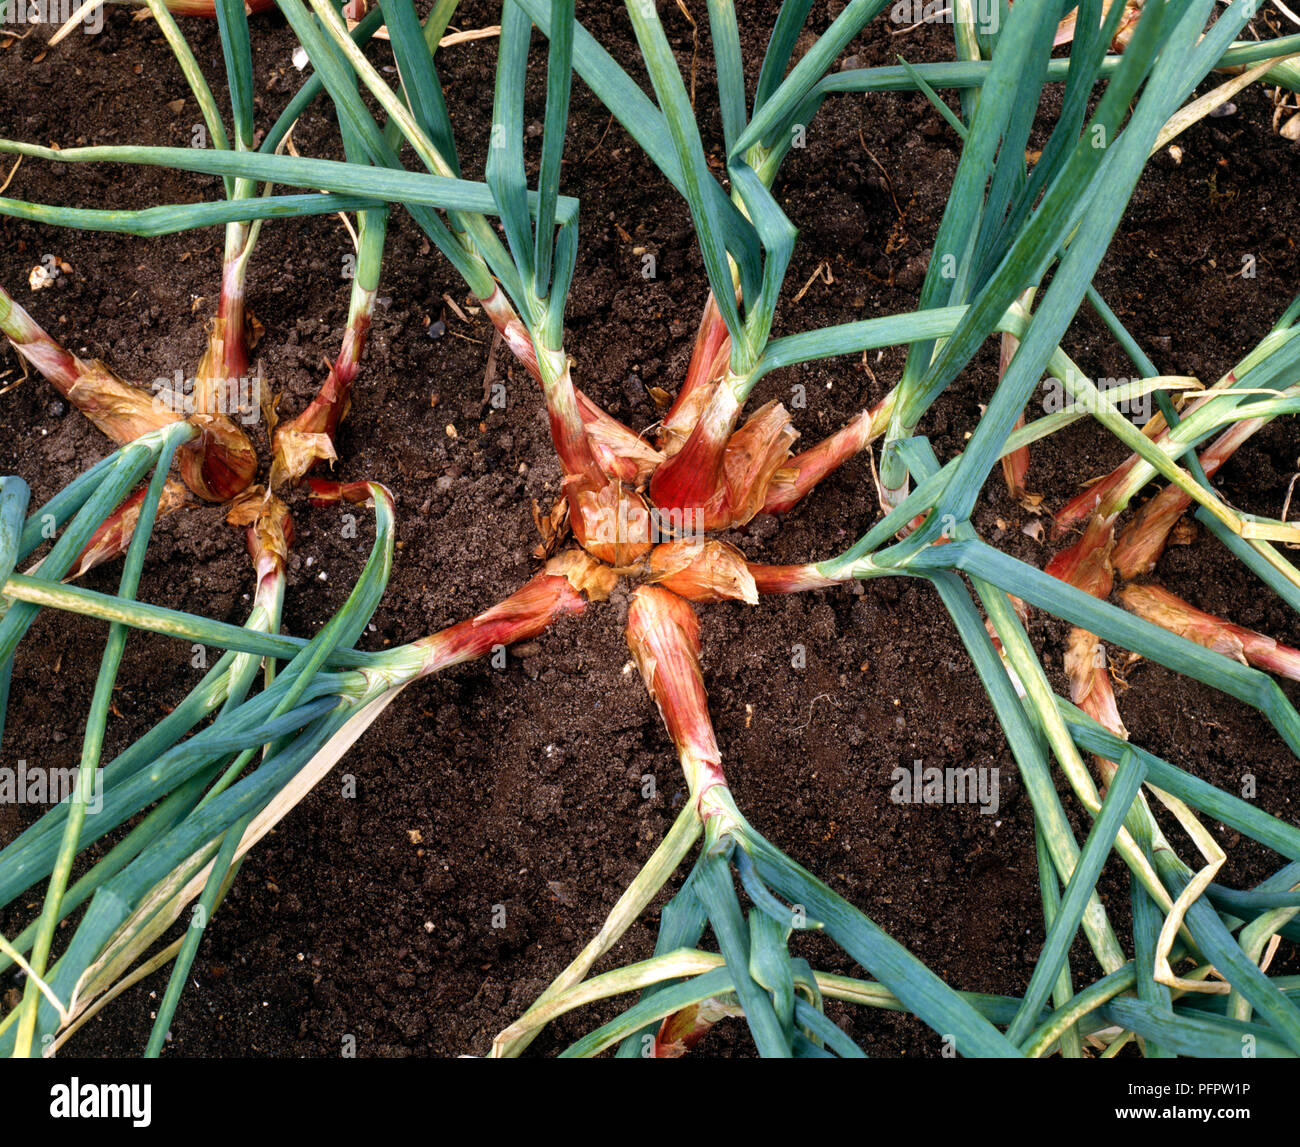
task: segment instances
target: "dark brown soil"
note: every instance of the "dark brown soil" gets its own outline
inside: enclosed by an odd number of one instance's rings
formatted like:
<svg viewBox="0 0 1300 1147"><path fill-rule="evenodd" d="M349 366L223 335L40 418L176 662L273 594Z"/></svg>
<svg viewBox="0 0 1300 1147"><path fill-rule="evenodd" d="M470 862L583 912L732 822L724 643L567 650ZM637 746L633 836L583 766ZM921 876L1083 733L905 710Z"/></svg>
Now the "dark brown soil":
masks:
<svg viewBox="0 0 1300 1147"><path fill-rule="evenodd" d="M623 643L625 601L616 596L514 653L503 670L476 663L409 689L339 767L358 780L353 800L333 774L254 852L208 933L174 1023L170 1056L338 1056L350 1035L360 1056L481 1054L587 941L667 828L684 794L670 745ZM902 579L702 611L706 674L718 735L739 805L754 824L962 990L1021 994L1042 939L1031 813L996 721L946 615L924 583ZM390 586L363 644L372 649L407 641L490 606L536 572L530 501L554 498L559 479L536 387L500 355L507 409L483 409L483 381L492 332L480 315L461 323L443 297L465 303L464 286L400 211L395 214L371 347L339 448L341 477L382 479L397 495L402 539ZM1293 231L1300 151L1271 130L1270 97L1256 86L1236 97L1236 115L1204 121L1181 138L1181 164L1161 155L1145 175L1097 284L1164 371L1216 378L1267 330L1300 281ZM777 191L801 233L777 334L913 309L959 151L954 135L921 95L846 96L826 105L789 161ZM582 253L567 314L578 383L634 428L657 417L645 388L680 385L706 288L686 208L584 86L576 87L563 186L582 202ZM222 240L217 229L149 241L66 231L0 218L0 280L57 338L140 382L193 371L215 296ZM48 52L40 34L0 45L2 134L36 142L186 144L198 116L177 71L154 25L113 8L100 36L75 35ZM250 271L250 305L267 330L257 352L286 413L302 408L337 349L347 305L344 227L331 218L266 225ZM1119 707L1139 743L1235 792L1245 771L1256 774L1260 806L1294 823L1295 761L1264 721L1246 707L1144 662L1129 671ZM74 766L103 635L102 626L60 615L42 617L19 652L3 757ZM0 368L0 471L25 476L38 505L110 447L76 412L4 350ZM241 540L214 507L160 525L141 587L144 599L240 623L253 583ZM867 461L858 458L784 521L759 518L735 539L752 559L785 563L834 555L877 519ZM215 196L217 180L159 171L24 161L5 194L34 201L129 208ZM371 540L344 536L340 514L300 503L285 628L309 635L343 602ZM1300 645L1300 622L1200 530L1193 546L1172 549L1158 571L1166 585L1206 608ZM794 418L807 444L834 430L898 379L904 352L897 347L865 363L842 358L769 377L756 400L808 394ZM137 634L122 669L107 750L118 752L198 681L188 645ZM911 760L1001 767L1001 809L891 804L890 770ZM1238 506L1276 516L1298 461L1293 423L1279 419L1224 469L1220 488ZM494 41L447 48L439 59L469 172L480 172L490 123ZM1034 451L1030 484L1053 510L1125 452L1101 430L1082 424ZM83 1029L67 1050L96 1057L139 1054L163 975L130 990ZM983 352L922 424L941 459L959 451L994 383L995 354ZM940 1039L910 1016L834 1007L831 1015L874 1056L938 1056ZM282 19L256 19L260 123L269 125L299 81ZM882 21L849 50L863 65L952 57L949 30L931 26L894 38ZM976 512L981 534L1039 566L1050 549L1021 532L1030 519L992 480ZM1082 312L1066 349L1098 377L1131 373L1099 322ZM579 17L623 61L635 48L619 5L582 4ZM702 27L697 90L707 141L720 149L704 5L690 5ZM318 102L294 134L301 153L336 156L334 126ZM1277 862L1248 841L1236 843L1224 879L1239 886L1263 878ZM563 1019L532 1050L549 1055L614 1012L612 1006ZM1059 686L1065 627L1038 617L1031 633ZM185 27L213 83L222 70L215 26L190 20ZM757 63L776 4L746 4L747 58ZM635 925L604 966L649 954L657 919ZM28 272L49 252L72 265L51 290L28 291ZM1100 886L1118 924L1127 918L1127 877L1113 861ZM752 1053L739 1024L712 1035L700 1053ZM803 951L819 966L852 973L852 961L815 939ZM469 3L458 17L465 28L497 22L492 4ZM0 842L22 829L29 810L0 807ZM674 10L666 22L689 62L690 29ZM824 29L841 5L816 4L811 28ZM656 254L657 277L644 279L635 246ZM5 934L30 912L27 903L0 916ZM1096 971L1081 943L1072 959L1080 977ZM113 589L116 568L86 578L91 588ZM1257 278L1234 276L1245 253L1257 257ZM825 264L834 278L792 297Z"/></svg>

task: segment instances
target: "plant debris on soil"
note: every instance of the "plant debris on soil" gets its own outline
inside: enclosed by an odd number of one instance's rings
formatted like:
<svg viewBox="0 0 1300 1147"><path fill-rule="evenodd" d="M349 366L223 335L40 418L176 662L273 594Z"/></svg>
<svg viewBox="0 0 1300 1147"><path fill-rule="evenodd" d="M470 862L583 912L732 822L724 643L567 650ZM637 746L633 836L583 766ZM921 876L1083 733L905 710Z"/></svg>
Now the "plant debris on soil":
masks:
<svg viewBox="0 0 1300 1147"><path fill-rule="evenodd" d="M357 1056L482 1055L587 941L672 822L686 793L673 752L624 642L625 592L509 653L412 686L321 785L253 852L205 935L166 1055L330 1057L354 1043ZM997 721L944 609L922 581L884 579L824 591L701 608L704 669L720 746L737 802L752 824L961 990L1020 995L1043 940L1032 817ZM451 269L401 212L394 212L371 340L339 443L338 477L382 481L395 493L401 538L388 592L362 645L382 649L463 619L509 595L539 568L531 504L553 502L560 485L539 388L504 351L493 358L506 402L487 401L493 331ZM1236 113L1199 122L1147 168L1096 283L1162 370L1213 381L1269 329L1300 283L1294 231L1300 148L1272 131L1269 94L1256 84L1235 97ZM834 96L810 126L774 189L801 232L774 335L914 309L960 148L954 133L919 93ZM685 204L583 85L575 84L562 187L581 201L581 252L566 321L576 383L638 431L659 417L649 389L681 385L707 287ZM219 283L220 229L149 239L73 232L0 217L0 281L54 336L139 383L193 373ZM199 116L156 26L113 6L98 36L0 38L0 108L7 135L39 143L187 145ZM255 353L283 418L309 402L346 321L348 235L337 217L267 223L250 266L248 306L267 330ZM1142 746L1235 793L1251 775L1260 808L1295 824L1296 760L1247 706L1144 661L1121 671L1120 715ZM82 617L46 611L18 650L2 761L74 767L105 627ZM212 506L169 517L157 527L141 587L141 599L242 624L254 581L241 538ZM0 471L25 477L39 506L111 445L9 350L0 353ZM866 455L839 471L783 521L762 516L726 537L754 561L801 562L835 555L879 517ZM374 537L364 513L310 508L299 494L284 629L309 636L342 604ZM774 372L752 401L784 400L806 446L837 429L897 381L904 347ZM24 161L5 194L32 201L130 208L216 196L218 179L153 169ZM1198 525L1190 545L1171 547L1158 569L1162 584L1201 607L1300 646L1300 622ZM108 731L107 760L183 698L214 653L139 632L129 639ZM1225 465L1215 485L1241 509L1278 516L1300 452L1290 419L1276 419ZM496 42L482 39L444 49L438 58L470 172L481 171L490 129ZM1029 483L1051 511L1126 454L1101 428L1082 422L1033 448ZM892 771L913 763L1000 768L999 806L892 804ZM83 1027L65 1050L90 1057L140 1054L165 971L128 990ZM921 423L941 459L959 452L996 380L997 347L987 346ZM828 1003L828 1015L873 1056L939 1057L942 1039L909 1015ZM253 19L259 123L270 124L301 81L282 18ZM878 20L847 49L855 66L952 59L951 28L927 25L899 37ZM981 535L1040 567L1052 553L994 473L974 518ZM1064 348L1098 378L1132 373L1121 352L1085 306ZM631 29L619 6L584 3L577 17L639 78ZM550 1055L619 1010L617 1000L555 1022L529 1052ZM1240 887L1270 875L1264 850L1229 833L1223 882ZM293 133L301 154L337 157L336 127L318 99ZM700 21L697 94L707 139L721 148L706 22ZM657 916L675 882L596 969L652 952ZM1037 614L1029 633L1060 690L1066 625ZM216 24L187 19L184 29L210 78L222 74ZM757 68L778 4L746 4L747 58ZM1113 857L1098 889L1117 924L1127 919L1128 874ZM697 1055L752 1054L742 1023L716 1028ZM805 933L795 950L831 972L856 973L844 953ZM0 805L0 843L10 841L40 810ZM70 268L37 293L27 277L51 253ZM691 26L664 17L680 59L690 65ZM490 4L464 3L459 27L495 23ZM84 579L93 589L114 590L121 567L110 563ZM30 914L35 892L0 918L0 933ZM1098 974L1080 941L1070 956L1078 976ZM817 3L811 27L822 31L841 5ZM1061 782L1080 839L1087 822ZM248 427L265 456L266 425Z"/></svg>

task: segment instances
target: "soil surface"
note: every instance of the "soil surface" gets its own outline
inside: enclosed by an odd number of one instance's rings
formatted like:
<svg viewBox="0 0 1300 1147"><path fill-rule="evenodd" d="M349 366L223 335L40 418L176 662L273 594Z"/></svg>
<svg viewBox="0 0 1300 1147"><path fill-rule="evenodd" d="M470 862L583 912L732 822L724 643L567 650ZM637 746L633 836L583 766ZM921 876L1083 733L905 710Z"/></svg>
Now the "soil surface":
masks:
<svg viewBox="0 0 1300 1147"><path fill-rule="evenodd" d="M582 947L668 828L685 794L672 749L623 641L626 591L513 652L504 668L475 663L411 687L331 774L252 854L203 941L166 1055L337 1057L351 1037L360 1056L480 1055ZM1043 940L1031 811L998 725L946 613L924 583L894 578L798 596L702 608L705 673L720 745L739 805L752 823L960 989L1020 995ZM503 350L495 358L505 409L483 403L492 328L466 305L464 285L400 210L394 213L371 344L339 444L339 476L383 480L397 497L401 542L388 591L362 644L375 649L404 642L490 607L537 571L531 501L551 502L560 481L537 388ZM1271 96L1257 85L1235 97L1236 113L1198 123L1146 171L1096 283L1162 370L1214 380L1267 331L1300 282L1294 231L1300 148L1274 132ZM921 94L841 96L826 104L788 160L776 191L801 232L775 334L914 309L959 152L956 136ZM577 382L617 417L640 430L658 417L646 388L680 386L707 288L685 205L586 88L576 84L562 187L582 200L581 252L567 318ZM219 228L151 240L75 232L0 217L0 282L68 347L142 383L194 371L216 296L222 244ZM75 34L56 47L0 30L0 116L4 135L41 143L189 145L199 114L155 25L113 7L99 35ZM302 409L336 353L346 316L348 235L337 217L265 225L249 271L249 306L266 329L256 354L284 415ZM1295 824L1296 762L1265 721L1245 706L1142 661L1126 671L1118 706L1137 742L1233 792L1253 773L1260 807ZM75 766L104 627L63 614L43 614L19 651L2 760ZM170 517L157 528L140 594L146 600L242 624L254 582L241 537L213 506ZM0 471L24 476L37 506L111 447L8 349L0 352ZM835 555L878 518L868 461L857 458L783 521L761 517L731 538L754 560L790 563ZM4 194L37 202L128 208L217 197L217 180L155 169L23 161ZM310 635L343 603L372 538L295 495L296 542L285 614L287 631ZM1160 562L1159 580L1200 606L1299 645L1300 622L1199 527ZM904 350L781 371L765 380L754 401L785 400L807 445L836 429L898 380ZM200 679L189 645L137 633L122 665L106 753L120 752ZM495 40L445 48L438 58L468 172L481 173L491 119ZM1217 485L1236 506L1277 516L1298 463L1294 423L1278 419L1224 468ZM1035 446L1029 484L1053 511L1126 452L1091 423ZM891 770L909 762L1000 768L999 809L892 804ZM159 973L126 993L81 1029L67 1052L95 1056L139 1055L166 977ZM942 460L959 451L996 379L996 347L986 348L921 425ZM937 1057L942 1041L910 1016L830 1005L829 1012L871 1055ZM952 58L950 28L876 23L845 52L861 66ZM282 18L255 18L258 123L269 127L300 81ZM986 539L1039 566L1052 551L995 474L974 519ZM1128 376L1131 366L1085 307L1065 347L1095 377ZM640 79L630 27L619 5L581 3L578 17ZM707 147L722 154L704 4L689 5L700 25L696 87ZM1277 861L1231 832L1225 882L1241 887L1267 876ZM319 100L293 133L301 154L339 157L335 125ZM558 1021L528 1054L551 1055L616 1011L608 1004ZM1065 625L1037 615L1030 633L1062 692ZM649 955L665 893L600 967ZM744 5L751 84L778 4ZM217 91L221 51L214 23L186 20L185 30ZM1127 919L1128 874L1112 859L1100 888L1121 934ZM753 1054L742 1024L720 1025L697 1054ZM827 941L802 937L798 951L828 971L862 973ZM28 273L50 253L70 266L49 289L30 291ZM692 62L691 28L671 4L664 16L684 68ZM34 810L0 806L0 843L23 829ZM461 29L496 23L491 3L462 4ZM0 917L6 935L31 917L34 891ZM84 579L92 589L113 590L120 568L110 564ZM809 27L822 31L842 5L818 0ZM1075 943L1076 975L1097 974L1085 945ZM1088 825L1059 781L1080 840Z"/></svg>

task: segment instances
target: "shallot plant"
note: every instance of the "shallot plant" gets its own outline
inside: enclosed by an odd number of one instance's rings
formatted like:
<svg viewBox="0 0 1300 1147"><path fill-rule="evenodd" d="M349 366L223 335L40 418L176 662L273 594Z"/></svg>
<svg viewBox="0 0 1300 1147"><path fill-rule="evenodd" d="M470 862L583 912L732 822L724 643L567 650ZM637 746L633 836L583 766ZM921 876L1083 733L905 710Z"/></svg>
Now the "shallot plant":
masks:
<svg viewBox="0 0 1300 1147"><path fill-rule="evenodd" d="M626 0L646 88L576 20L574 0L504 0L501 13L491 138L483 171L464 173L436 54L457 2L437 0L423 21L410 0L386 0L351 29L333 0L276 0L314 72L257 151L240 108L253 43L242 7L217 0L236 129L229 148L63 147L0 140L0 151L57 161L148 164L228 179L228 201L117 213L0 201L1 211L54 224L141 234L226 223L228 282L260 219L359 210L361 253L347 344L314 403L278 430L270 485L281 492L305 478L315 500L373 503L375 548L345 607L310 641L277 633L289 520L275 493L240 498L233 517L248 529L258 589L249 623L239 628L135 601L140 567L174 454L208 448L214 414L105 426L122 446L25 521L25 486L15 477L2 490L5 616L0 633L5 665L40 607L77 611L110 624L75 797L49 812L0 853L0 904L45 880L42 913L0 952L28 972L25 999L0 1025L0 1046L19 1055L57 1046L104 1000L174 957L176 966L148 1051L157 1054L200 933L155 947L191 902L206 921L247 849L324 775L403 687L422 676L538 633L632 579L626 641L680 761L690 799L597 935L527 1012L500 1031L490 1054L518 1056L553 1018L616 996L627 1006L564 1055L680 1056L726 1017L742 1017L761 1056L863 1056L825 1011L826 999L911 1012L962 1056L1113 1055L1135 1038L1147 1056L1300 1055L1299 982L1266 972L1274 943L1300 938L1300 830L1131 741L1111 689L1102 643L1140 655L1249 704L1300 754L1300 716L1271 674L1294 675L1300 653L1179 601L1149 581L1176 521L1188 509L1290 607L1300 606L1300 574L1276 543L1300 542L1296 525L1238 511L1208 478L1260 425L1300 410L1300 300L1218 381L1162 373L1093 283L1150 155L1249 82L1300 87L1300 37L1244 41L1253 0L1028 1L1001 7L996 29L977 23L973 0L953 0L956 62L835 70L851 42L892 7L887 0L850 0L819 35L809 32L811 0L783 0L761 60L746 60L733 0L707 0L726 173L716 172L667 27L675 7ZM1045 941L1019 996L987 996L944 981L852 904L782 851L779 825L752 825L732 793L710 714L697 607L895 576L924 580L949 615L1000 722L1033 812ZM356 649L392 564L393 504L378 476L307 477L322 460L347 468L332 444L358 372L389 206L399 203L430 238L539 386L562 471L550 541L574 540L505 603L427 639L379 654ZM566 353L564 313L579 250L579 203L559 191L575 73L625 128L687 205L709 284L688 370L652 441L621 424L578 388L584 366ZM798 231L774 190L791 145L838 93L921 90L960 140L961 156L916 310L804 331L772 333ZM1043 570L1013 558L979 536L971 515L996 470L1025 501L1030 444L1093 418L1132 452L1132 458L1056 517L1057 531L1082 530ZM845 552L789 566L766 566L708 535L793 509L827 474L877 443L880 515ZM100 763L104 707L131 626L228 650L189 699L102 770L104 811L83 809ZM798 429L780 402L744 412L759 380L803 364L901 344L908 360L890 393L825 441L794 453ZM923 432L932 405L992 339L1002 355L982 413L961 453L941 460ZM104 366L75 361L4 295L0 326L29 361L92 417ZM1138 380L1122 391L1100 389L1062 348L1085 302L1134 363ZM148 487L100 549L126 552L119 594L97 594L59 581L150 470ZM337 113L345 161L278 154L274 139L322 92ZM1216 823L1276 852L1278 872L1251 890L1216 883L1226 857ZM1024 627L1030 608L1069 622L1068 697L1058 694ZM591 972L684 867L660 919L657 947L635 963ZM1131 873L1131 929L1117 930L1096 885L1112 853ZM799 952L805 930L822 931L867 973L861 979L817 969ZM540 165L528 182L523 95L535 65L545 90ZM1062 386L1069 405L1031 421L1026 410L1045 374ZM1048 85L1060 85L1059 109L1034 157L1026 150ZM130 826L75 884L71 863L93 840ZM1081 931L1103 976L1084 984L1066 958ZM1154 394L1162 415L1139 430L1117 403ZM1056 769L1091 822L1080 842L1058 794ZM51 517L62 530L36 571L13 572L45 539ZM213 329L238 334L233 285ZM1166 487L1126 522L1129 504L1155 480ZM57 953L56 926L85 906ZM1169 839L1161 825L1177 824L1192 848ZM259 182L300 191L255 196Z"/></svg>

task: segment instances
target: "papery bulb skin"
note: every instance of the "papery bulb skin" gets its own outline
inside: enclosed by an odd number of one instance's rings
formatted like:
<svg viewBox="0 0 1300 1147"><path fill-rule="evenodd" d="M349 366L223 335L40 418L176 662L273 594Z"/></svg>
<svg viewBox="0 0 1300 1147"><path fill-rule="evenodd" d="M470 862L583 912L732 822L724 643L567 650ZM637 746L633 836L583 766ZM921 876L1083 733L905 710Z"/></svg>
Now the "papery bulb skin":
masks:
<svg viewBox="0 0 1300 1147"><path fill-rule="evenodd" d="M709 712L700 660L699 621L688 601L657 585L642 585L633 592L625 635L647 689L655 703L679 755L688 786L702 818L717 814L706 801L710 788L727 785Z"/></svg>
<svg viewBox="0 0 1300 1147"><path fill-rule="evenodd" d="M1114 543L1114 517L1104 517L1098 514L1090 519L1083 535L1071 546L1055 555L1045 568L1047 573L1103 600L1108 597L1113 586L1113 573L1110 562L1110 556Z"/></svg>
<svg viewBox="0 0 1300 1147"><path fill-rule="evenodd" d="M1119 716L1105 650L1096 636L1076 626L1068 635L1065 666L1072 701L1110 731L1123 738L1128 739L1128 732Z"/></svg>
<svg viewBox="0 0 1300 1147"><path fill-rule="evenodd" d="M364 504L373 496L372 483L365 481L350 482L346 483L322 478L310 478L306 481L312 505L321 506L346 502L352 504Z"/></svg>
<svg viewBox="0 0 1300 1147"><path fill-rule="evenodd" d="M612 481L598 488L581 488L569 495L570 513L569 519L574 538L593 557L617 569L626 569L642 559L653 547L653 530L650 512L644 498L636 492Z"/></svg>
<svg viewBox="0 0 1300 1147"><path fill-rule="evenodd" d="M1191 497L1179 487L1171 484L1163 489L1144 505L1121 533L1112 554L1112 564L1123 579L1132 579L1152 572L1167 546L1171 532L1184 512L1191 504ZM1244 419L1235 423L1198 457L1206 477L1212 477L1242 444L1266 424L1264 419Z"/></svg>
<svg viewBox="0 0 1300 1147"><path fill-rule="evenodd" d="M423 661L419 672L422 676L487 655L497 648L519 643L540 635L563 615L581 613L585 608L585 600L566 572L551 572L549 566L510 597L471 619L419 640L414 645L423 652Z"/></svg>
<svg viewBox="0 0 1300 1147"><path fill-rule="evenodd" d="M692 515L705 531L720 528L715 524L728 518L724 455L740 408L731 388L724 384L715 389L702 416L684 444L651 477L649 491L653 503L669 515Z"/></svg>
<svg viewBox="0 0 1300 1147"><path fill-rule="evenodd" d="M94 533L74 562L65 579L69 581L81 576L90 570L125 553L133 537L148 489L143 486L117 507ZM156 521L191 505L188 489L180 483L166 480L156 511Z"/></svg>
<svg viewBox="0 0 1300 1147"><path fill-rule="evenodd" d="M780 403L773 402L760 407L729 440L724 455L724 470L727 492L727 517L724 523L704 528L730 528L748 523L763 509L770 488L778 480L789 481L788 464L793 444L798 437L787 411Z"/></svg>
<svg viewBox="0 0 1300 1147"><path fill-rule="evenodd" d="M196 495L208 501L225 502L246 490L255 479L258 466L256 451L248 437L225 415L194 414L189 420L200 433L177 451L178 466L183 480Z"/></svg>
<svg viewBox="0 0 1300 1147"><path fill-rule="evenodd" d="M576 395L582 420L600 468L610 478L639 491L644 489L651 475L665 460L664 455L617 420L606 413L578 389Z"/></svg>
<svg viewBox="0 0 1300 1147"><path fill-rule="evenodd" d="M788 467L791 446L798 436L783 405L770 402L754 413L738 431L730 431L740 410L730 385L724 382L715 392L704 415L685 445L651 476L649 491L656 507L670 518L678 517L695 522L697 528L708 533L746 524L763 509L772 488L792 488L797 477Z"/></svg>
<svg viewBox="0 0 1300 1147"><path fill-rule="evenodd" d="M759 563L749 563L748 568L759 594L779 594L801 592L834 586L853 580L851 577L831 578L820 573L815 564L791 565L767 565Z"/></svg>
<svg viewBox="0 0 1300 1147"><path fill-rule="evenodd" d="M862 412L838 432L809 449L796 455L777 471L767 491L762 511L769 514L784 514L791 510L827 476L861 452L880 434L888 420L887 411L882 424L878 408Z"/></svg>
<svg viewBox="0 0 1300 1147"><path fill-rule="evenodd" d="M368 292L369 299L353 305L353 316L345 332L342 348L319 391L310 404L296 417L277 426L273 434L272 488L277 489L286 484L296 485L321 462L331 465L337 460L335 438L339 425L348 414L352 387L356 380L371 323L374 292Z"/></svg>
<svg viewBox="0 0 1300 1147"><path fill-rule="evenodd" d="M63 393L96 427L118 445L124 445L143 435L182 420L182 416L170 410L166 403L137 386L123 380L102 362L95 360L90 362L78 362L77 378Z"/></svg>
<svg viewBox="0 0 1300 1147"><path fill-rule="evenodd" d="M275 589L277 580L282 584L295 535L292 518L287 506L281 499L258 486L251 488L234 502L227 514L227 523L246 527L245 535L247 548L256 572L258 593L262 598Z"/></svg>
<svg viewBox="0 0 1300 1147"><path fill-rule="evenodd" d="M544 568L547 574L565 576L574 589L583 594L590 601L600 602L608 599L619 579L618 572L580 549L569 549L549 560Z"/></svg>
<svg viewBox="0 0 1300 1147"><path fill-rule="evenodd" d="M701 318L685 380L660 428L660 448L668 458L676 454L688 439L707 407L717 383L726 374L731 348L730 335L723 320L714 295L710 292Z"/></svg>
<svg viewBox="0 0 1300 1147"><path fill-rule="evenodd" d="M735 600L751 604L757 604L758 591L743 554L733 546L713 539L693 539L666 543L656 546L650 553L650 580L692 602L709 602Z"/></svg>
<svg viewBox="0 0 1300 1147"><path fill-rule="evenodd" d="M1281 644L1272 638L1200 610L1161 587L1135 584L1124 587L1119 594L1123 606L1139 616L1206 648L1235 660L1295 680L1300 680L1300 650Z"/></svg>

